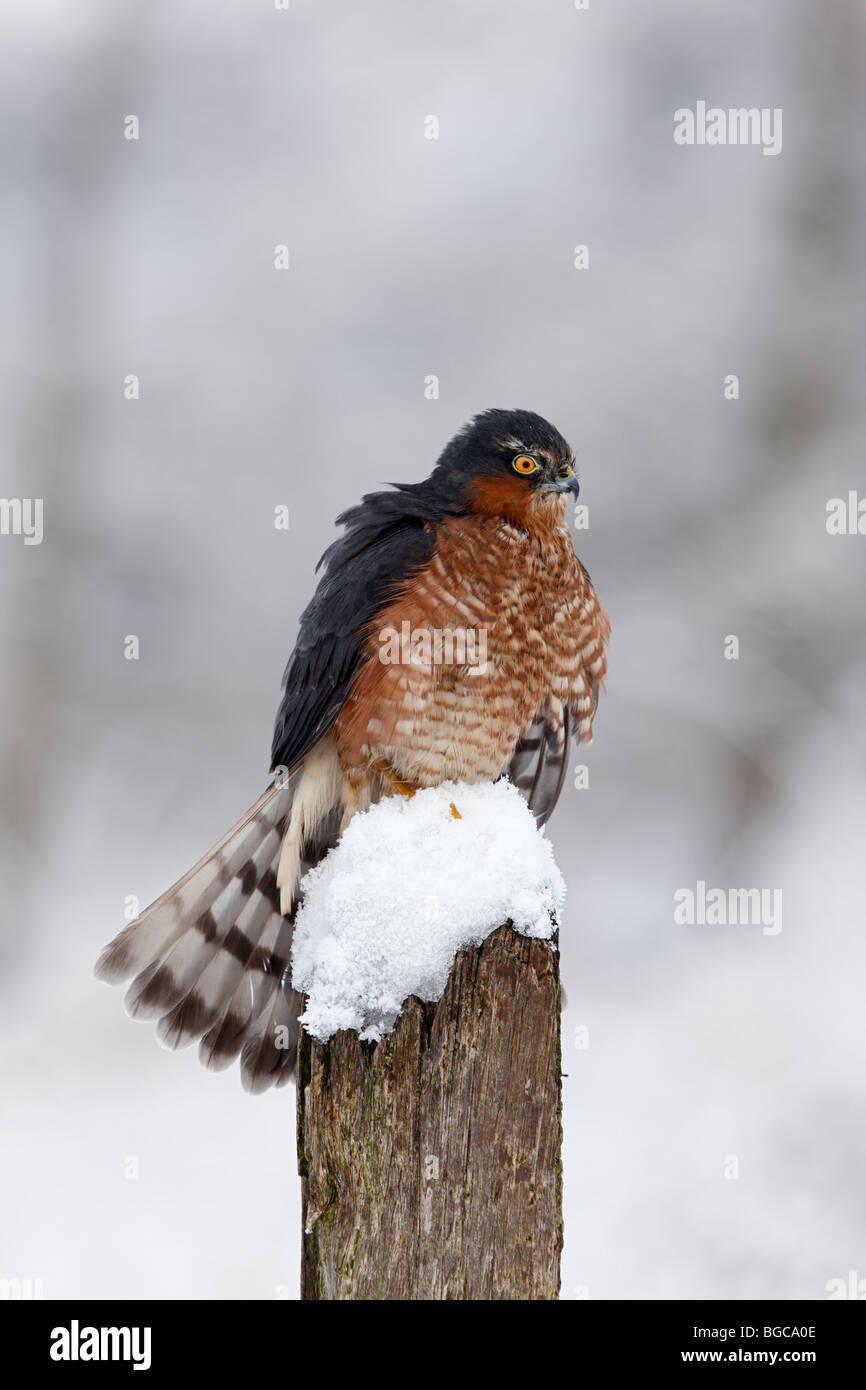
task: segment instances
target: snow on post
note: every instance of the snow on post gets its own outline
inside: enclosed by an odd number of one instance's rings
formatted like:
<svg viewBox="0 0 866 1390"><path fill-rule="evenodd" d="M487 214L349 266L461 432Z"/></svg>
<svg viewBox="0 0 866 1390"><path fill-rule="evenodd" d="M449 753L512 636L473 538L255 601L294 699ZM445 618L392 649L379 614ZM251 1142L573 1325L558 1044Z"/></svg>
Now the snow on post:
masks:
<svg viewBox="0 0 866 1390"><path fill-rule="evenodd" d="M306 877L293 950L293 985L308 995L298 1061L298 1137L304 1220L301 1297L316 1299L552 1299L558 1296L561 1238L560 988L555 933L565 888L549 844L516 789L504 780L494 785L453 784L386 801L352 820L337 848Z"/></svg>

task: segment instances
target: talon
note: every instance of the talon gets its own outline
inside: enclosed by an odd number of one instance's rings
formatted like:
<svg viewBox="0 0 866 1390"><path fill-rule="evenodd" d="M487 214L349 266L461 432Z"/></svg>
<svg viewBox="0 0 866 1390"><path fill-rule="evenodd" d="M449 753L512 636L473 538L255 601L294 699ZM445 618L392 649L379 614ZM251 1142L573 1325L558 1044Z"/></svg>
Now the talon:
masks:
<svg viewBox="0 0 866 1390"><path fill-rule="evenodd" d="M450 802L450 807L452 818L457 819L462 819L461 813L458 810L454 802Z"/></svg>
<svg viewBox="0 0 866 1390"><path fill-rule="evenodd" d="M393 774L387 763L383 760L377 760L374 764L375 767L381 774L392 786L398 793L410 799L414 797L416 789L401 781Z"/></svg>

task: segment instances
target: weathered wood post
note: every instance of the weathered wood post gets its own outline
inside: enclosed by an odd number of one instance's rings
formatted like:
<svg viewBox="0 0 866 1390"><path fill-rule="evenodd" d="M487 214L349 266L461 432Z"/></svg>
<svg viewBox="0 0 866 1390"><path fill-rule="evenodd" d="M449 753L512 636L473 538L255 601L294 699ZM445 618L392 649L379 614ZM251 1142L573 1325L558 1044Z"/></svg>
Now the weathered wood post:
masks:
<svg viewBox="0 0 866 1390"><path fill-rule="evenodd" d="M379 1044L361 1043L355 1033L341 1032L323 1046L302 1033L298 1070L298 1142L304 1224L301 1289L302 1299L409 1300L547 1300L558 1298L562 1228L560 983L558 954L550 942L522 937L505 926L457 957L442 999L433 1005L410 999L393 1032Z"/></svg>

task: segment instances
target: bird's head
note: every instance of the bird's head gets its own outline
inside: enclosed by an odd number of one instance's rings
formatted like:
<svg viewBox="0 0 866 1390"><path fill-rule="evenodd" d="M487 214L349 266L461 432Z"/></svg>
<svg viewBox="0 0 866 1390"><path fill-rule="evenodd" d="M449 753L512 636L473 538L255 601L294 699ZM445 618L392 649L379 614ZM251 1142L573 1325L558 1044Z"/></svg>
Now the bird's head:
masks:
<svg viewBox="0 0 866 1390"><path fill-rule="evenodd" d="M566 496L578 496L579 488L572 451L564 438L551 424L535 413L522 410L490 409L476 416L446 445L431 479L458 496L466 510L501 516L524 527L543 520L558 520L564 511Z"/></svg>

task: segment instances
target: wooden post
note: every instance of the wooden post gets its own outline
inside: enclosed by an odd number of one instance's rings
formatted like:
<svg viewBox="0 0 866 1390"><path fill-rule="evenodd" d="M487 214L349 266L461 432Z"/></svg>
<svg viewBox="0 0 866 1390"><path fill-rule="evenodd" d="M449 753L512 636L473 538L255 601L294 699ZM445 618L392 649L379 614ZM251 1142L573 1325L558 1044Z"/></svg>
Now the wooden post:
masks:
<svg viewBox="0 0 866 1390"><path fill-rule="evenodd" d="M434 1005L409 1000L393 1032L378 1044L360 1043L355 1033L341 1032L323 1046L302 1033L298 1067L298 1142L304 1224L301 1289L302 1299L409 1300L556 1300L562 1239L560 990L558 953L549 943L520 936L502 927L479 946L459 953L442 999Z"/></svg>

